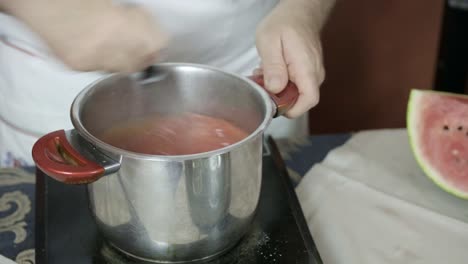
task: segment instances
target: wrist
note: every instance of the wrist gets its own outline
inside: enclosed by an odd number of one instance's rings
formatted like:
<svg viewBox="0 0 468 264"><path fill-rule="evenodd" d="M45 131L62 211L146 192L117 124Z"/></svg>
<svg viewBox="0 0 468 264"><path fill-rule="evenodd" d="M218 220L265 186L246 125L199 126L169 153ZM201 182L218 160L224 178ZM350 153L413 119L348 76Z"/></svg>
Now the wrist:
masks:
<svg viewBox="0 0 468 264"><path fill-rule="evenodd" d="M311 30L317 33L320 32L328 17L330 12L334 5L336 0L280 0L278 7L284 13L288 16L298 18L311 27Z"/></svg>

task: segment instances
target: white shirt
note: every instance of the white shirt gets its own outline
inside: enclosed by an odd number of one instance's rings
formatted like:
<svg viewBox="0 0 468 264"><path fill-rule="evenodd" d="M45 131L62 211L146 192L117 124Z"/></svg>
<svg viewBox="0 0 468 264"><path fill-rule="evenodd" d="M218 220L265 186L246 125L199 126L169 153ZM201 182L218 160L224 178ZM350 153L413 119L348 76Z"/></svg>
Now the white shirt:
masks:
<svg viewBox="0 0 468 264"><path fill-rule="evenodd" d="M39 136L55 130L72 128L69 113L70 106L76 94L88 85L103 75L96 72L73 72L53 56L40 38L20 21L8 15L0 14L0 68L0 167L7 151L30 162L30 149ZM211 65L241 75L250 75L260 62L255 45L255 33L257 25L275 6L279 0L202 0L198 1L170 0L120 0L121 3L132 3L145 6L150 11L169 35L171 40L168 47L164 52L164 60L172 62L187 62ZM292 121L282 117L274 120L266 132L277 137L292 137L307 134L307 114L301 118Z"/></svg>

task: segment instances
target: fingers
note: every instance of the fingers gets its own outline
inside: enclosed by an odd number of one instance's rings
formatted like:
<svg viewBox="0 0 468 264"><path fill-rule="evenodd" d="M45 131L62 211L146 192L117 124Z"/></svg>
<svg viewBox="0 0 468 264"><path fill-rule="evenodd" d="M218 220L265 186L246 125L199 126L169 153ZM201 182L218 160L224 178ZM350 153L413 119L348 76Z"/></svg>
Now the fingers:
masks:
<svg viewBox="0 0 468 264"><path fill-rule="evenodd" d="M289 118L294 118L298 117L318 104L320 96L319 92L319 88L324 78L324 71L322 63L321 50L320 44L314 37L306 38L294 30L283 30L275 38L271 38L260 35L260 37L257 41L258 50L262 60L262 66L254 70L254 74L263 74L264 76L267 89L275 93L280 92L286 85L289 79L297 85L299 92L299 96L294 106L284 115ZM270 81L274 78L279 78L277 82Z"/></svg>
<svg viewBox="0 0 468 264"><path fill-rule="evenodd" d="M303 40L297 35L287 35L283 36L289 41L285 41L283 49L288 66L289 79L296 84L299 90L300 95L296 103L284 116L294 119L318 104L320 96L319 87L322 82L324 77L324 73L321 61L321 56L314 45L307 46L305 41Z"/></svg>
<svg viewBox="0 0 468 264"><path fill-rule="evenodd" d="M319 93L319 85L314 77L309 77L306 79L297 79L300 80L297 85L299 87L304 87L304 85L308 85L306 89L300 88L300 94L296 102L293 107L289 110L284 115L289 118L296 118L300 116L304 113L310 110L310 109L318 104L320 96Z"/></svg>
<svg viewBox="0 0 468 264"><path fill-rule="evenodd" d="M297 101L285 115L287 118L294 118L298 117L318 104L320 96L319 92L319 88L324 78L324 71L322 61L321 49L319 39L311 33L307 30L299 30L296 28L283 28L280 30L274 27L266 27L261 29L257 35L257 48L262 61L262 66L254 71L254 74L263 74L264 76L266 89L274 93L278 93L284 89L290 79L299 89L299 96Z"/></svg>
<svg viewBox="0 0 468 264"><path fill-rule="evenodd" d="M263 75L263 68L259 67L259 68L254 69L252 73L254 75Z"/></svg>
<svg viewBox="0 0 468 264"><path fill-rule="evenodd" d="M260 35L257 39L257 47L259 54L262 59L262 65L265 84L267 90L274 93L278 93L282 91L285 87L288 81L288 70L283 55L283 49L281 39L277 37L266 35Z"/></svg>
<svg viewBox="0 0 468 264"><path fill-rule="evenodd" d="M147 11L141 7L137 6L129 6L125 8L125 20L127 23L127 27L124 33L126 33L125 43L121 43L126 46L123 47L124 55L121 62L114 65L114 71L132 72L139 71L155 63L160 50L166 46L168 42L168 37L157 24L157 23Z"/></svg>

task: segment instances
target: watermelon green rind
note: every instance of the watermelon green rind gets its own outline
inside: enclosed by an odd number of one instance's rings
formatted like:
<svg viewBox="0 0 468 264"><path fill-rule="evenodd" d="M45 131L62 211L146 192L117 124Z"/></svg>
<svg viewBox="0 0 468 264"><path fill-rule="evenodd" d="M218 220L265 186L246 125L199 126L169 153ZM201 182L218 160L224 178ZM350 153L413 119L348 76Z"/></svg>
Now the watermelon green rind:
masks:
<svg viewBox="0 0 468 264"><path fill-rule="evenodd" d="M434 183L445 191L457 197L464 199L468 199L468 193L457 190L457 188L444 181L443 177L439 176L439 174L436 169L432 167L430 163L425 160L424 157L420 152L419 141L418 143L416 132L418 124L416 123L418 119L418 113L417 109L419 105L419 100L423 97L425 93L436 93L441 95L445 95L454 97L467 98L467 95L456 95L445 92L433 91L426 90L412 89L409 97L407 109L407 129L411 148L417 162L423 171Z"/></svg>

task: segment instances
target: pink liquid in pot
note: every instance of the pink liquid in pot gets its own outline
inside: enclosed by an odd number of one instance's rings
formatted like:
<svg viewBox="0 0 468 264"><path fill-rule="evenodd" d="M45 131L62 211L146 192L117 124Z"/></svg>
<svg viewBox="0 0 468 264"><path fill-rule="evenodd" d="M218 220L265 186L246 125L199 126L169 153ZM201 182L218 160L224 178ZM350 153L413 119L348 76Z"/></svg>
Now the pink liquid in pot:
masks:
<svg viewBox="0 0 468 264"><path fill-rule="evenodd" d="M102 133L99 138L105 142L119 148L138 153L158 155L183 155L200 153L214 150L228 146L237 142L247 137L248 133L229 122L222 119L191 113L183 113L175 115L154 115L115 125Z"/></svg>

